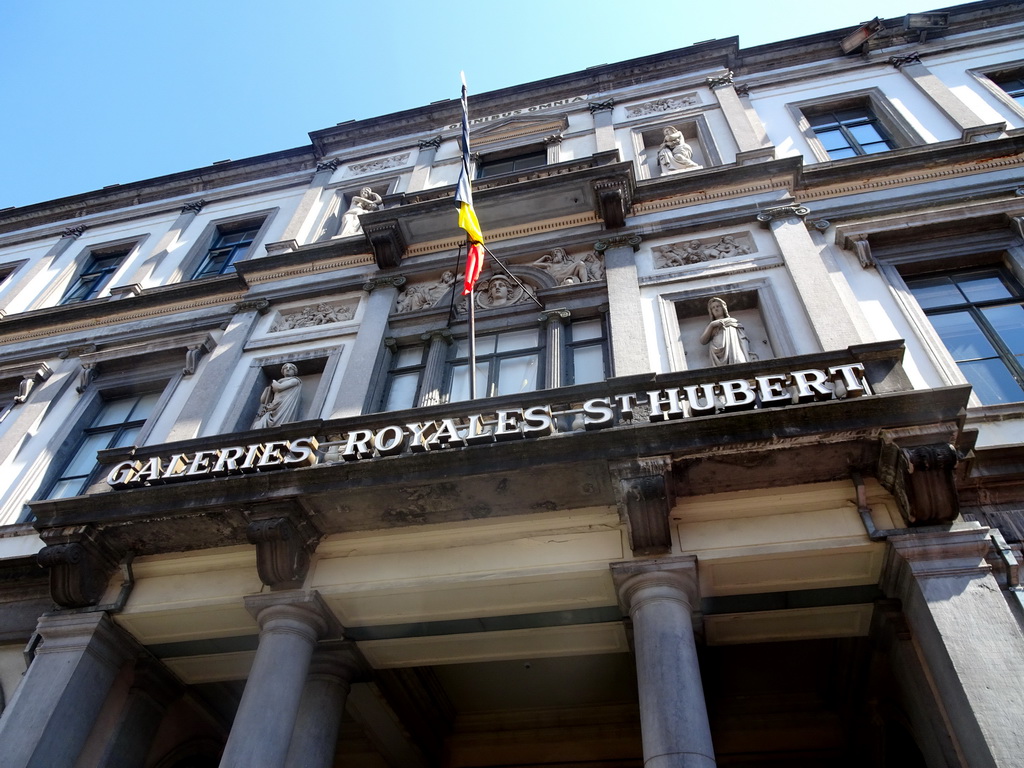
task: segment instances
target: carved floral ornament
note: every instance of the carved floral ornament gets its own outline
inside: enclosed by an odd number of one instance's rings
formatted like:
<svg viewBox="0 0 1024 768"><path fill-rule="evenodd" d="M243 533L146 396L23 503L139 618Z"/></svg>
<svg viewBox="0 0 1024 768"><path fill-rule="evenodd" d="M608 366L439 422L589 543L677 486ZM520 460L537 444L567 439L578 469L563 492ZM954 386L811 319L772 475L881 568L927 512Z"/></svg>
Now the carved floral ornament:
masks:
<svg viewBox="0 0 1024 768"><path fill-rule="evenodd" d="M758 250L748 232L739 232L725 235L718 238L700 238L652 248L655 269L663 269L701 263L754 253Z"/></svg>
<svg viewBox="0 0 1024 768"><path fill-rule="evenodd" d="M555 286L573 285L603 280L605 276L603 256L595 251L580 252L571 254L562 248L555 248L535 259L519 265L541 270L549 275ZM461 285L461 275L457 276L452 270L446 270L438 280L423 282L407 285L398 298L396 309L397 314L426 310L446 305L450 300L450 293L458 278ZM535 292L533 287L524 283L525 287L517 285L515 281L505 275L497 274L490 278L479 282L475 294L476 306L482 309L496 308L528 301ZM465 300L459 302L458 311L466 311Z"/></svg>

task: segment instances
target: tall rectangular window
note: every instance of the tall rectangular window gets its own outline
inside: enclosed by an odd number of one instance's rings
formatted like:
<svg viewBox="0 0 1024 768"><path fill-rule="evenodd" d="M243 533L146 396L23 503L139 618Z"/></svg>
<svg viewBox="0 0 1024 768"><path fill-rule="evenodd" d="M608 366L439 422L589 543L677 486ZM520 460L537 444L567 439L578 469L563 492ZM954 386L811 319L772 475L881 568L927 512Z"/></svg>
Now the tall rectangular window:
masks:
<svg viewBox="0 0 1024 768"><path fill-rule="evenodd" d="M104 252L91 252L81 270L61 298L59 304L64 305L88 300L96 297L99 293L109 282L131 250L130 248Z"/></svg>
<svg viewBox="0 0 1024 768"><path fill-rule="evenodd" d="M566 357L569 370L565 373L566 384L583 384L603 381L607 376L607 344L605 339L604 324L600 318L573 321L569 326L569 336L566 344L568 353Z"/></svg>
<svg viewBox="0 0 1024 768"><path fill-rule="evenodd" d="M908 286L965 377L972 385L977 396L983 404L1024 401L1024 288L1002 267L956 271L905 279Z"/></svg>
<svg viewBox="0 0 1024 768"><path fill-rule="evenodd" d="M541 362L540 329L535 328L478 336L476 340L476 352L477 390L478 396L486 397L534 391L539 387ZM467 339L458 341L450 368L449 402L470 400L469 363L469 344Z"/></svg>
<svg viewBox="0 0 1024 768"><path fill-rule="evenodd" d="M830 159L834 160L883 152L896 148L895 144L885 131L877 117L866 107L854 107L843 109L820 111L807 116L812 130L822 144Z"/></svg>
<svg viewBox="0 0 1024 768"><path fill-rule="evenodd" d="M262 221L256 222L249 221L235 226L219 226L212 244L192 277L196 279L224 274L237 262L243 260L247 255L262 225Z"/></svg>
<svg viewBox="0 0 1024 768"><path fill-rule="evenodd" d="M133 445L144 424L151 414L160 396L159 391L140 394L106 400L79 438L74 451L65 464L61 472L44 495L48 499L57 499L80 495L94 482L98 471L97 451Z"/></svg>

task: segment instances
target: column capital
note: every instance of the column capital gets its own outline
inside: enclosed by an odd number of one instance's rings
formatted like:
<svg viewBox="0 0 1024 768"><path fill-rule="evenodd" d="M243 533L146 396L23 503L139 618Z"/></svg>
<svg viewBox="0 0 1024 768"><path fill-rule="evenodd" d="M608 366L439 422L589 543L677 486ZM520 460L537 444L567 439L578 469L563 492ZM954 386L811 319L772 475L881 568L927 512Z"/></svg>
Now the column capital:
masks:
<svg viewBox="0 0 1024 768"><path fill-rule="evenodd" d="M634 252L638 251L642 240L641 235L631 234L597 241L594 245L595 251L602 254L607 250L625 247L630 247Z"/></svg>
<svg viewBox="0 0 1024 768"><path fill-rule="evenodd" d="M368 674L369 670L367 665L353 642L345 640L328 640L319 642L313 654L307 678L326 680L333 683L347 685L357 678Z"/></svg>
<svg viewBox="0 0 1024 768"><path fill-rule="evenodd" d="M341 162L338 158L332 158L332 159L316 163L316 170L317 173L325 171L333 172L340 166Z"/></svg>
<svg viewBox="0 0 1024 768"><path fill-rule="evenodd" d="M422 341L432 343L436 341L440 343L442 342L447 345L451 345L454 341L454 337L450 329L445 328L431 331L425 332L420 337Z"/></svg>
<svg viewBox="0 0 1024 768"><path fill-rule="evenodd" d="M621 608L631 614L645 601L652 598L671 599L685 603L691 612L700 611L700 596L696 555L683 556L611 563L610 567Z"/></svg>
<svg viewBox="0 0 1024 768"><path fill-rule="evenodd" d="M571 313L568 309L562 308L557 308L555 309L545 310L538 315L538 321L546 325L552 322L552 321L559 322L569 319L571 317Z"/></svg>
<svg viewBox="0 0 1024 768"><path fill-rule="evenodd" d="M396 275L398 276L378 277L367 280L361 288L366 292L371 293L378 288L389 288L400 289L407 281L406 277L402 275Z"/></svg>
<svg viewBox="0 0 1024 768"><path fill-rule="evenodd" d="M35 656L83 651L87 649L96 657L112 668L117 668L127 659L137 656L141 650L132 638L116 626L105 611L83 612L85 613L57 612L42 616L38 622L36 630L44 642L35 649Z"/></svg>
<svg viewBox="0 0 1024 768"><path fill-rule="evenodd" d="M889 57L886 63L894 67L895 69L900 70L904 65L916 63L921 63L920 53L916 51L901 55L894 55Z"/></svg>
<svg viewBox="0 0 1024 768"><path fill-rule="evenodd" d="M68 227L62 231L61 238L72 238L77 239L89 228L85 225L76 225L78 226Z"/></svg>
<svg viewBox="0 0 1024 768"><path fill-rule="evenodd" d="M432 138L419 141L418 146L419 150L433 149L435 150L439 148L443 140L441 135L438 135Z"/></svg>
<svg viewBox="0 0 1024 768"><path fill-rule="evenodd" d="M782 221L791 218L798 218L802 219L810 213L810 209L802 205L792 203L790 204L776 206L764 209L757 214L756 219L764 226L769 226L776 221Z"/></svg>
<svg viewBox="0 0 1024 768"><path fill-rule="evenodd" d="M181 210L181 214L186 214L190 213L194 215L200 213L203 208L207 203L203 198L195 201L184 204Z"/></svg>
<svg viewBox="0 0 1024 768"><path fill-rule="evenodd" d="M590 102L588 106L590 113L593 114L603 111L609 111L613 110L615 103L614 98L608 98L607 100L601 101Z"/></svg>
<svg viewBox="0 0 1024 768"><path fill-rule="evenodd" d="M718 87L729 85L733 85L734 79L734 71L727 69L722 75L715 77L710 77L706 78L706 85L712 90Z"/></svg>
<svg viewBox="0 0 1024 768"><path fill-rule="evenodd" d="M307 636L310 641L314 643L321 638L337 638L343 635L344 629L318 591L290 590L245 596L244 601L245 607L258 623L261 633L277 631L296 631Z"/></svg>
<svg viewBox="0 0 1024 768"><path fill-rule="evenodd" d="M231 306L229 311L233 314L244 312L255 311L262 315L267 313L270 308L270 301L264 298L248 299L237 302Z"/></svg>

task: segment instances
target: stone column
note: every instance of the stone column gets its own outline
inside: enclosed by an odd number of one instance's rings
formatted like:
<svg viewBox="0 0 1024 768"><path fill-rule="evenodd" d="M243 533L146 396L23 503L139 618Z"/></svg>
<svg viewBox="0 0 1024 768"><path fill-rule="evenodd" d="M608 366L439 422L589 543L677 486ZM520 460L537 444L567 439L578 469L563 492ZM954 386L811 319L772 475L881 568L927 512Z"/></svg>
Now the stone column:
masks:
<svg viewBox="0 0 1024 768"><path fill-rule="evenodd" d="M609 304L610 338L613 376L623 376L650 372L652 368L649 360L641 306L639 284L635 256L641 241L640 236L628 236L595 243L595 250L604 256Z"/></svg>
<svg viewBox="0 0 1024 768"><path fill-rule="evenodd" d="M802 219L810 212L806 207L790 204L764 209L757 216L758 221L771 230L802 302L813 330L823 350L843 349L863 341L846 307L856 304L842 295L832 277L835 272L839 281L844 279L838 268L829 269L822 252L815 244Z"/></svg>
<svg viewBox="0 0 1024 768"><path fill-rule="evenodd" d="M329 632L334 619L318 594L295 590L254 595L245 599L246 608L254 615L260 627L259 644L220 764L221 768L280 768L286 759L312 654L318 640Z"/></svg>
<svg viewBox="0 0 1024 768"><path fill-rule="evenodd" d="M430 172L438 149L442 143L442 137L438 135L430 139L420 141L418 145L418 153L416 161L408 182L407 191L413 193L426 189L429 181Z"/></svg>
<svg viewBox="0 0 1024 768"><path fill-rule="evenodd" d="M369 294L358 331L340 385L338 398L333 406L330 418L337 419L361 414L376 367L379 349L386 334L390 314L394 307L399 289L407 280L401 276L371 279L363 287Z"/></svg>
<svg viewBox="0 0 1024 768"><path fill-rule="evenodd" d="M74 765L123 663L134 655L136 650L131 640L115 627L104 611L83 613L60 613L42 617L36 627L42 642L19 687L0 719L0 761L5 768L50 768Z"/></svg>
<svg viewBox="0 0 1024 768"><path fill-rule="evenodd" d="M422 407L439 404L442 397L445 366L449 347L453 342L452 333L447 329L442 329L421 335L422 340L429 343L424 366L422 383L419 395L415 407Z"/></svg>
<svg viewBox="0 0 1024 768"><path fill-rule="evenodd" d="M183 406L180 415L166 438L167 442L191 439L199 435L204 427L218 411L218 404L229 379L236 369L241 359L245 344L252 333L261 316L269 310L270 304L266 299L243 300L232 307L233 316L218 341L217 347L205 359L203 376L197 378L192 394ZM225 432L234 430L235 424L224 425Z"/></svg>
<svg viewBox="0 0 1024 768"><path fill-rule="evenodd" d="M183 233L194 220L206 203L203 199L184 205L175 221L171 225L167 232L158 240L151 253L140 266L131 279L126 279L126 283L134 283L145 287L145 283L156 271L170 252L171 247L177 242Z"/></svg>
<svg viewBox="0 0 1024 768"><path fill-rule="evenodd" d="M323 646L314 652L302 697L285 765L286 768L330 768L334 763L334 755L341 721L352 682L358 670L358 663L352 648Z"/></svg>
<svg viewBox="0 0 1024 768"><path fill-rule="evenodd" d="M329 182L340 163L338 159L332 159L325 162L318 163L314 174L296 209L281 235L279 242L297 241L300 233L308 218L311 210L323 193L324 188Z"/></svg>
<svg viewBox="0 0 1024 768"><path fill-rule="evenodd" d="M546 333L546 365L544 386L549 389L563 386L563 375L565 366L564 357L564 345L565 325L570 317L570 312L566 309L555 309L542 312L539 320L545 325Z"/></svg>
<svg viewBox="0 0 1024 768"><path fill-rule="evenodd" d="M887 596L900 599L912 637L924 661L953 738L970 768L1008 768L1019 765L1024 749L1024 731L1019 727L1024 706L1024 635L985 559L990 549L989 529L972 522L952 526L921 528L890 539L881 585ZM920 691L919 696L930 696L928 691Z"/></svg>
<svg viewBox="0 0 1024 768"><path fill-rule="evenodd" d="M617 151L615 139L613 120L614 99L607 99L606 101L589 103L589 108L594 120L596 147L598 153L602 152Z"/></svg>
<svg viewBox="0 0 1024 768"><path fill-rule="evenodd" d="M644 763L645 768L715 768L715 760L693 633L692 613L699 600L695 556L612 563L612 574L617 587L620 603L632 619L638 683Z"/></svg>
<svg viewBox="0 0 1024 768"><path fill-rule="evenodd" d="M893 56L887 61L903 74L944 114L960 129L964 142L974 141L984 137L996 138L1006 129L1006 123L985 124L964 102L960 100L946 84L932 73L920 60L919 54L915 52L904 56Z"/></svg>
<svg viewBox="0 0 1024 768"><path fill-rule="evenodd" d="M65 229L56 243L33 265L25 265L28 269L18 269L0 292L0 318L10 313L5 309L12 299L18 297L36 275L48 268L68 250L88 228L83 225ZM31 303L26 306L18 307L16 311L24 311L33 307L36 297L30 297Z"/></svg>
<svg viewBox="0 0 1024 768"><path fill-rule="evenodd" d="M134 768L145 764L145 759L161 721L168 707L182 692L180 684L156 662L149 659L137 661L133 683L112 735L107 739L103 753L98 764L102 768Z"/></svg>
<svg viewBox="0 0 1024 768"><path fill-rule="evenodd" d="M711 89L717 100L737 146L737 162L742 165L774 159L774 147L762 141L763 132L759 135L752 123L748 112L745 108L732 82L726 82Z"/></svg>

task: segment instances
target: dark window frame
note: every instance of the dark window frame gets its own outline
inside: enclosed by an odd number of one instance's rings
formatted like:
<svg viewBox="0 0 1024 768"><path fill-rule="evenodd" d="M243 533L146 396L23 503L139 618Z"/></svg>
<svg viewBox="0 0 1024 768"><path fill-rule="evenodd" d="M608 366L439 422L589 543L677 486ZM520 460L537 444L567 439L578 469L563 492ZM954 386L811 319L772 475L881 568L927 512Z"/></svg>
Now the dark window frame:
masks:
<svg viewBox="0 0 1024 768"><path fill-rule="evenodd" d="M475 179L491 178L498 176L518 173L533 169L548 166L548 152L546 147L539 145L530 147L520 147L513 150L482 154L476 164Z"/></svg>
<svg viewBox="0 0 1024 768"><path fill-rule="evenodd" d="M1008 269L1000 264L922 273L904 276L904 282L960 372L973 385L975 395L983 405L1024 401L1024 351L1015 354L991 320L986 310L1017 306L1024 308L1024 287ZM933 318L956 315L966 315L993 349L993 355L958 358ZM977 381L972 381L968 372L972 363L983 363L991 360L999 360L1019 389L1017 393L1011 387L1006 391L1017 395L1016 399L991 399ZM1009 295L985 300L971 299L962 286L975 279L984 277L998 278ZM927 306L923 302L923 288L936 285L946 280L959 294L963 301Z"/></svg>
<svg viewBox="0 0 1024 768"><path fill-rule="evenodd" d="M106 287L130 255L136 244L134 242L128 245L112 248L90 249L85 262L59 300L58 305L68 305L90 300L96 298Z"/></svg>
<svg viewBox="0 0 1024 768"><path fill-rule="evenodd" d="M217 224L213 239L190 279L195 280L222 275L226 273L238 262L245 260L259 236L265 221L265 219L239 222L235 224ZM231 242L231 238L238 238L236 242Z"/></svg>

